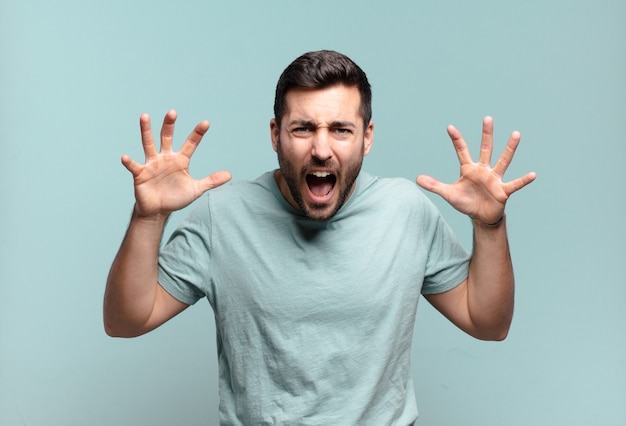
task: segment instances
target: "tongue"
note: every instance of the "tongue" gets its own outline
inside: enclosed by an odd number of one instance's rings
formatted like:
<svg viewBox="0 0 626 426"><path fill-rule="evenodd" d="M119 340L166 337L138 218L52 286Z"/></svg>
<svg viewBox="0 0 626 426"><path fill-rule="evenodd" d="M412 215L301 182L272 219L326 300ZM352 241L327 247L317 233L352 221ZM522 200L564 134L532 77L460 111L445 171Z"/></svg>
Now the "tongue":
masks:
<svg viewBox="0 0 626 426"><path fill-rule="evenodd" d="M321 177L317 177L312 175L307 175L307 182L310 190L314 195L319 196L323 196L328 194L332 189L334 185L335 180L334 176Z"/></svg>

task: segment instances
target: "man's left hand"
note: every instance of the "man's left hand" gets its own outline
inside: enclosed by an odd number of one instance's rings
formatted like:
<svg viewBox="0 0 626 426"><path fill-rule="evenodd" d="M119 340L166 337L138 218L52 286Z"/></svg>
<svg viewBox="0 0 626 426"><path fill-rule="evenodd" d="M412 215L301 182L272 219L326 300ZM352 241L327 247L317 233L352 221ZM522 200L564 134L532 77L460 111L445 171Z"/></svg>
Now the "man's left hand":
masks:
<svg viewBox="0 0 626 426"><path fill-rule="evenodd" d="M473 161L467 145L460 132L452 125L448 126L447 131L454 145L460 164L460 178L452 184L445 184L429 176L423 175L418 176L416 180L418 185L429 191L438 194L457 210L472 217L476 221L486 225L498 223L503 218L506 202L512 194L535 180L537 173L531 172L509 182L503 182L503 176L512 160L521 138L520 133L516 131L512 132L504 151L493 168L491 166L491 158L493 150L493 119L488 116L484 118L480 154L478 162Z"/></svg>

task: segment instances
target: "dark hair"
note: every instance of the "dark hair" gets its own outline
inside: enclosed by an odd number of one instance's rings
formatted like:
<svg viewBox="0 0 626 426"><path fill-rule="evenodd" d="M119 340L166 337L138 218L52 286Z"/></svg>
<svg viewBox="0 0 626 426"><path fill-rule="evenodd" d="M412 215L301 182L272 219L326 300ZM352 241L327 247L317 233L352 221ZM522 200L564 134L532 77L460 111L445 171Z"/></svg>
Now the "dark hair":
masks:
<svg viewBox="0 0 626 426"><path fill-rule="evenodd" d="M358 87L360 95L360 111L366 127L369 123L372 115L371 100L371 87L363 70L348 57L338 52L327 50L321 50L306 53L297 58L284 70L279 79L276 88L274 107L274 113L276 122L279 128L283 116L286 112L286 96L289 90L294 88L315 89L322 89L339 84Z"/></svg>

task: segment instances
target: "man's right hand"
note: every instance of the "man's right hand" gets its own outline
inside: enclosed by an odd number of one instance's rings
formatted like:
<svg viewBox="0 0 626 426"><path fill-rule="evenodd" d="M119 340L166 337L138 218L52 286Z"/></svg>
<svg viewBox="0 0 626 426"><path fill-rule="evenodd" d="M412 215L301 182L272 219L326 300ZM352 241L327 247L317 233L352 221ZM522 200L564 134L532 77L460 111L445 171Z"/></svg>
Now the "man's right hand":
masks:
<svg viewBox="0 0 626 426"><path fill-rule="evenodd" d="M165 218L172 212L186 207L208 190L219 186L231 180L231 174L226 171L217 172L198 180L191 177L188 170L191 157L209 127L209 121L202 121L194 129L178 152L172 151L172 143L177 113L171 109L165 116L160 135L160 151L157 152L151 129L150 118L147 114L142 114L140 118L141 137L145 156L145 164L141 165L126 155L122 156L122 164L133 174L136 201L135 210L137 217L148 219Z"/></svg>
<svg viewBox="0 0 626 426"><path fill-rule="evenodd" d="M138 164L127 156L122 156L122 164L133 174L136 200L134 211L127 232L109 273L104 300L104 324L107 335L123 337L134 337L150 331L184 310L187 305L171 296L158 284L158 253L165 221L171 212L184 208L210 189L223 184L232 178L229 172L221 171L199 180L192 178L188 171L190 159L210 124L206 121L199 123L187 139L179 152L172 152L172 142L176 112L172 110L166 114L161 131L160 153L156 149L151 131L149 115L143 114L140 119L142 139L145 156L145 165Z"/></svg>

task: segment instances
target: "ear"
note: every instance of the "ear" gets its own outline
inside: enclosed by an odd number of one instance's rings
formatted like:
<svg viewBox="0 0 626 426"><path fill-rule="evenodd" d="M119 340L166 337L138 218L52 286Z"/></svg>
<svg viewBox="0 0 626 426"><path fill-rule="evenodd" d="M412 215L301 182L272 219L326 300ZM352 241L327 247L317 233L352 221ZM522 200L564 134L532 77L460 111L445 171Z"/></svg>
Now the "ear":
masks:
<svg viewBox="0 0 626 426"><path fill-rule="evenodd" d="M364 137L364 155L368 155L371 149L373 143L374 137L374 125L373 121L370 120L369 124L368 125L365 130Z"/></svg>
<svg viewBox="0 0 626 426"><path fill-rule="evenodd" d="M279 135L280 131L275 118L270 119L270 130L271 136L272 146L275 152L277 152L277 148L279 137Z"/></svg>

